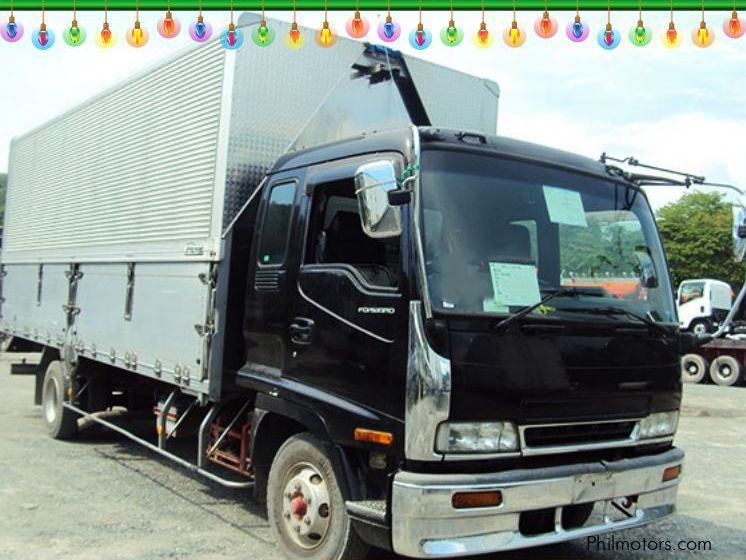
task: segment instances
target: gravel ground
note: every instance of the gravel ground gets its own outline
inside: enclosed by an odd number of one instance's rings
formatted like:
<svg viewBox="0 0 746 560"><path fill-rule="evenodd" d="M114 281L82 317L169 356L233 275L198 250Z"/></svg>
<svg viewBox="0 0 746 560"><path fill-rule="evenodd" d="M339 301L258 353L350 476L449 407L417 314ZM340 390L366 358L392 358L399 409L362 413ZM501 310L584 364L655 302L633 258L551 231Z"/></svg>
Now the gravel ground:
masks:
<svg viewBox="0 0 746 560"><path fill-rule="evenodd" d="M8 376L8 361L0 361L0 391L5 400L0 412L2 450L0 457L0 558L26 559L69 558L98 560L142 558L217 559L265 559L282 558L270 534L263 507L254 504L246 492L228 490L190 474L118 435L95 430L77 442L59 442L47 438L39 407L33 406L33 376ZM490 556L491 560L525 559L627 559L692 557L739 559L746 557L746 488L746 405L746 389L699 385L686 387L684 408L676 443L687 451L685 478L679 492L679 513L657 525L613 535L617 542L639 550L600 551L584 540L513 553ZM650 550L650 542L666 539L676 548L681 541L709 541L709 549L687 552ZM390 553L372 552L369 558L394 559Z"/></svg>

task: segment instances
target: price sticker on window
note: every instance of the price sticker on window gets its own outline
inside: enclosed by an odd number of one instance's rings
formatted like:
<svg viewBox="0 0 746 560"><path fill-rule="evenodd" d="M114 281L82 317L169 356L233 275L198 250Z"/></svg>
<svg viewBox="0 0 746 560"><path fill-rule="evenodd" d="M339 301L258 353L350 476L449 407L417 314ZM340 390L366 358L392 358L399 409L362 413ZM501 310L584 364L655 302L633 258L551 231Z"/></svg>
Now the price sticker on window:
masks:
<svg viewBox="0 0 746 560"><path fill-rule="evenodd" d="M554 223L583 227L587 227L587 223L586 216L580 192L562 188L544 185L543 190L545 200L550 220Z"/></svg>

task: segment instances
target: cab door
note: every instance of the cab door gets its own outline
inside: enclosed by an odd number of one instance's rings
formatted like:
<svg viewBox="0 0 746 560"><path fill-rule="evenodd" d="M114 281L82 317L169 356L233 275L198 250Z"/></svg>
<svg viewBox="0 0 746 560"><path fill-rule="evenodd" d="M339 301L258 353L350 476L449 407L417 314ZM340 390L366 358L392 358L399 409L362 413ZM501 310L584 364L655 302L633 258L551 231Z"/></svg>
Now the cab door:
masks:
<svg viewBox="0 0 746 560"><path fill-rule="evenodd" d="M291 356L288 375L308 384L396 416L402 415L406 364L408 316L403 287L402 236L390 239L372 239L362 231L353 175L358 167L371 159L358 157L308 169L304 191L308 199L306 205L306 229L302 260L293 297L291 320L288 330ZM392 155L393 159L400 164L400 157Z"/></svg>
<svg viewBox="0 0 746 560"><path fill-rule="evenodd" d="M303 206L304 200L300 191L302 173L275 175L263 192L256 231L253 239L246 290L244 322L244 338L246 345L246 361L248 366L279 375L288 369L288 327L291 301L297 279L300 239L302 235Z"/></svg>

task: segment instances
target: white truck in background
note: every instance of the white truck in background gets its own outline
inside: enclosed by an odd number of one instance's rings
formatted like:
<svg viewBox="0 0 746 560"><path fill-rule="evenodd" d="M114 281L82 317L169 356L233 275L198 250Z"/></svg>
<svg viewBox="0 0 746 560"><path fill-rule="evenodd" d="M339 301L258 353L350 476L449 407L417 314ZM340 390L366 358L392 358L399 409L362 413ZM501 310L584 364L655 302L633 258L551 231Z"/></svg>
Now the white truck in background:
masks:
<svg viewBox="0 0 746 560"><path fill-rule="evenodd" d="M723 321L727 315L732 305L733 295L730 285L722 281L711 279L690 279L682 281L679 286L677 294L677 306L680 328L699 334L714 332L715 326Z"/></svg>

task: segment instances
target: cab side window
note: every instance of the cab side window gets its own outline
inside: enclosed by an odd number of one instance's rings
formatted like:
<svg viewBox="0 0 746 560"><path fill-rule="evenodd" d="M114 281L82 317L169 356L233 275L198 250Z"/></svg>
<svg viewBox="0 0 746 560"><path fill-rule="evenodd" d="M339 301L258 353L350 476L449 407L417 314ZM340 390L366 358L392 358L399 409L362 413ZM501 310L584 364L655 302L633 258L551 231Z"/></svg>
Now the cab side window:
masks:
<svg viewBox="0 0 746 560"><path fill-rule="evenodd" d="M259 262L263 265L271 265L280 264L284 261L287 250L290 230L290 224L294 203L296 184L295 182L273 185L269 198L262 231L259 255Z"/></svg>
<svg viewBox="0 0 746 560"><path fill-rule="evenodd" d="M381 287L397 287L400 268L400 239L374 239L366 235L362 229L357 199L355 195L353 178L317 185L314 189L306 251L306 264L340 264L352 266L368 285Z"/></svg>

